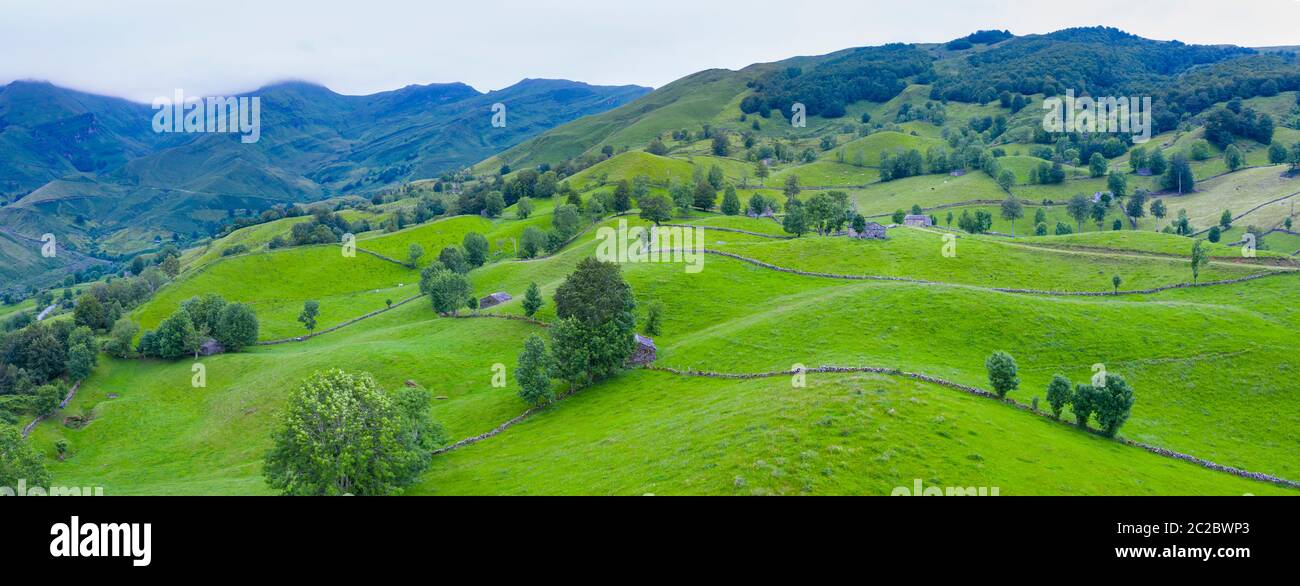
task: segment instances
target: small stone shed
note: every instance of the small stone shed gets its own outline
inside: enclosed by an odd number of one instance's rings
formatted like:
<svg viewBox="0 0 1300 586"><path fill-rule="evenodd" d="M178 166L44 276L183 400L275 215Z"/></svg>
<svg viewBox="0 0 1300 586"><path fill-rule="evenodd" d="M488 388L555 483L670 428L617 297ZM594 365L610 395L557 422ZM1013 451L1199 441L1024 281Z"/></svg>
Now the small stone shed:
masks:
<svg viewBox="0 0 1300 586"><path fill-rule="evenodd" d="M504 292L496 292L481 298L479 304L480 309L486 309L506 302L511 300L512 296Z"/></svg>
<svg viewBox="0 0 1300 586"><path fill-rule="evenodd" d="M933 225L929 216L923 215L910 214L905 216L903 225L917 227L929 227Z"/></svg>
<svg viewBox="0 0 1300 586"><path fill-rule="evenodd" d="M639 334L634 334L635 338L635 346L627 361L627 366L639 366L651 363L656 359L657 350L653 339Z"/></svg>

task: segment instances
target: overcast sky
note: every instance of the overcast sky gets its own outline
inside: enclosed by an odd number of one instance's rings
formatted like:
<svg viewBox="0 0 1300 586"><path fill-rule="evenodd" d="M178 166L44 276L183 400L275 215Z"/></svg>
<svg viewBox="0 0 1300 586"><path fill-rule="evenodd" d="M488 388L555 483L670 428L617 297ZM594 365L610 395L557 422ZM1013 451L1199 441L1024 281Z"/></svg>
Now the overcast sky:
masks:
<svg viewBox="0 0 1300 586"><path fill-rule="evenodd" d="M1079 2L1007 0L651 0L570 0L565 2L494 0L303 0L0 0L0 84L16 79L42 79L73 88L145 101L182 87L190 95L216 95L251 90L274 80L299 79L317 82L345 94L365 94L416 84L462 81L484 91L508 86L523 78L565 78L597 84L659 86L706 68L739 68L749 64L887 42L939 42L991 27L1019 34L1043 33L1071 26L1111 25L1149 38L1255 46L1300 44L1300 0L1084 0Z"/></svg>

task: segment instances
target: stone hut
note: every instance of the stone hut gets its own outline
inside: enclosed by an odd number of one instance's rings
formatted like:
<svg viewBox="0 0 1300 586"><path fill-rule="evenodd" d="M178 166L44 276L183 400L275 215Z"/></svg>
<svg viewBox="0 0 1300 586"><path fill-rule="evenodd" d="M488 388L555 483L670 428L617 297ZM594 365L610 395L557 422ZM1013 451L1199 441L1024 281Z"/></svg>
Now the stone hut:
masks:
<svg viewBox="0 0 1300 586"><path fill-rule="evenodd" d="M506 302L511 300L512 296L503 292L496 292L480 299L479 306L480 309L486 309Z"/></svg>
<svg viewBox="0 0 1300 586"><path fill-rule="evenodd" d="M638 334L634 334L635 338L635 346L632 353L627 360L627 366L639 366L648 364L652 362L656 359L657 350L653 340L651 338Z"/></svg>
<svg viewBox="0 0 1300 586"><path fill-rule="evenodd" d="M930 217L925 215L920 215L910 214L905 216L903 224L907 226L918 227L930 227L932 224Z"/></svg>
<svg viewBox="0 0 1300 586"><path fill-rule="evenodd" d="M879 223L873 222L867 222L863 231L859 233L850 225L848 228L848 235L853 238L864 239L886 239L887 235L887 228Z"/></svg>

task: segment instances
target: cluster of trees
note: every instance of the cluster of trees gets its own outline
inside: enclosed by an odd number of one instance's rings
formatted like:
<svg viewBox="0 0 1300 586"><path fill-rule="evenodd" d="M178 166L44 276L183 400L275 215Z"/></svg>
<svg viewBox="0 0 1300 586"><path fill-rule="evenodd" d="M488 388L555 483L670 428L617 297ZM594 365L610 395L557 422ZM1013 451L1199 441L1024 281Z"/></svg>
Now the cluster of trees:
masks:
<svg viewBox="0 0 1300 586"><path fill-rule="evenodd" d="M287 245L296 246L315 244L323 244L339 242L344 234L364 232L370 229L368 221L364 219L358 221L355 227L340 215L326 209L318 209L312 213L311 221L298 223L292 226L290 236L287 243L278 236L270 244L271 249Z"/></svg>
<svg viewBox="0 0 1300 586"><path fill-rule="evenodd" d="M635 347L635 301L630 287L623 279L617 264L604 262L589 257L582 260L555 293L554 299L557 321L550 329L549 350L544 339L536 333L525 340L524 351L520 356L516 376L521 385L520 396L531 404L542 405L555 400L552 379L565 380L570 392L612 376L624 365Z"/></svg>
<svg viewBox="0 0 1300 586"><path fill-rule="evenodd" d="M1072 385L1070 380L1062 375L1055 375L1047 387L1046 398L1054 417L1059 418L1065 406L1069 405L1079 427L1087 428L1089 420L1094 416L1103 434L1113 438L1129 417L1135 400L1133 389L1121 376L1107 373L1101 387L1088 384ZM986 369L991 387L1000 399L1019 387L1018 367L1013 357L1004 352L998 351L986 358Z"/></svg>
<svg viewBox="0 0 1300 586"><path fill-rule="evenodd" d="M430 416L432 394L423 388L401 387L394 391L385 391L369 373L353 374L337 369L314 373L293 391L273 433L273 445L265 457L264 474L269 486L287 495L320 496L352 495L359 496L392 495L412 483L429 467L433 452L446 443L446 433Z"/></svg>
<svg viewBox="0 0 1300 586"><path fill-rule="evenodd" d="M157 329L144 332L140 337L136 350L142 356L176 359L189 355L197 356L204 342L211 339L219 343L226 352L236 352L255 343L259 332L259 321L251 307L242 303L230 303L217 294L206 294L188 299L170 316L161 322ZM129 349L129 341L136 333L133 325L121 324L120 328L116 325L110 336L111 353L122 355L123 346Z"/></svg>
<svg viewBox="0 0 1300 586"><path fill-rule="evenodd" d="M755 92L743 99L740 105L742 112L768 117L773 109L788 116L794 103L804 103L808 114L831 118L844 117L846 105L863 100L885 102L900 94L910 81L926 84L933 75L932 56L912 45L891 44L882 46L855 49L818 65L816 69L806 72L797 66L771 72L750 83Z"/></svg>
<svg viewBox="0 0 1300 586"><path fill-rule="evenodd" d="M820 235L825 235L841 231L846 224L855 223L862 229L865 225L865 220L858 215L847 193L840 191L829 191L818 193L806 201L801 201L792 195L788 198L785 208L786 212L783 218L783 230L798 237L811 230ZM755 195L759 200L751 199L751 209L754 204L764 205L763 197Z"/></svg>
<svg viewBox="0 0 1300 586"><path fill-rule="evenodd" d="M1289 164L1290 168L1290 172L1294 173L1300 170L1300 142L1294 143L1289 150L1280 143L1274 142L1270 147L1268 152L1270 164Z"/></svg>
<svg viewBox="0 0 1300 586"><path fill-rule="evenodd" d="M1204 124L1206 140L1222 149L1233 143L1234 135L1254 140L1262 144L1272 144L1275 124L1269 114L1259 114L1251 108L1243 106L1242 101L1239 97L1228 102L1227 106L1213 110L1206 115Z"/></svg>
<svg viewBox="0 0 1300 586"><path fill-rule="evenodd" d="M84 326L78 326L67 320L59 320L51 323L37 322L22 329L0 336L0 421L14 423L20 414L44 415L53 411L66 393L66 384L60 379L79 380L89 375L97 363L99 348L92 331Z"/></svg>

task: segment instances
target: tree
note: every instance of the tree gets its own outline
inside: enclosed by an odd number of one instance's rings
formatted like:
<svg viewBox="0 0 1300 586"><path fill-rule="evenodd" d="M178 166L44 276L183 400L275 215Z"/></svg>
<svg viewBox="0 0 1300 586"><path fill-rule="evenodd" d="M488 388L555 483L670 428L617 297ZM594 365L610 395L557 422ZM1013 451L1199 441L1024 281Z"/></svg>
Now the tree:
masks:
<svg viewBox="0 0 1300 586"><path fill-rule="evenodd" d="M1020 201L1013 196L1009 196L1001 203L1001 217L1005 220L1010 221L1012 226L1012 237L1015 238L1015 221L1024 217L1023 207Z"/></svg>
<svg viewBox="0 0 1300 586"><path fill-rule="evenodd" d="M140 328L128 317L123 317L114 324L104 348L109 355L119 358L129 358L134 352L132 343Z"/></svg>
<svg viewBox="0 0 1300 586"><path fill-rule="evenodd" d="M452 245L443 248L439 254L438 260L446 269L459 274L466 274L472 268L466 259L464 254L459 247Z"/></svg>
<svg viewBox="0 0 1300 586"><path fill-rule="evenodd" d="M712 151L714 155L721 157L725 157L730 155L731 149L727 134L727 133L718 131L714 133L712 141Z"/></svg>
<svg viewBox="0 0 1300 586"><path fill-rule="evenodd" d="M530 216L534 208L531 198L525 197L521 197L515 204L516 209L515 212L517 219L525 219Z"/></svg>
<svg viewBox="0 0 1300 586"><path fill-rule="evenodd" d="M104 323L107 316L107 311L96 296L89 294L83 294L77 300L76 306L74 310L74 324L88 327L94 330L99 330L105 327Z"/></svg>
<svg viewBox="0 0 1300 586"><path fill-rule="evenodd" d="M1122 283L1122 277L1119 275L1114 275L1111 280L1113 286L1113 290L1116 294L1118 292L1118 288Z"/></svg>
<svg viewBox="0 0 1300 586"><path fill-rule="evenodd" d="M535 226L530 226L525 229L520 238L518 257L525 259L533 258L545 248L547 241L545 233Z"/></svg>
<svg viewBox="0 0 1300 586"><path fill-rule="evenodd" d="M653 222L656 226L664 222L670 221L672 217L672 204L664 195L652 195L641 199L638 203L640 210L640 217L645 220Z"/></svg>
<svg viewBox="0 0 1300 586"><path fill-rule="evenodd" d="M613 194L613 208L616 213L622 213L631 209L632 205L631 200L632 190L629 184L626 180L620 180L615 186Z"/></svg>
<svg viewBox="0 0 1300 586"><path fill-rule="evenodd" d="M1127 196L1128 185L1127 176L1117 171L1112 171L1108 178L1108 190L1112 192L1116 198L1122 198Z"/></svg>
<svg viewBox="0 0 1300 586"><path fill-rule="evenodd" d="M907 215L905 211L901 209L897 209L892 215L891 219L893 224L903 224L906 216Z"/></svg>
<svg viewBox="0 0 1300 586"><path fill-rule="evenodd" d="M1162 151L1157 148L1153 150L1147 159L1147 164L1150 171L1153 175L1163 175L1167 169L1168 163Z"/></svg>
<svg viewBox="0 0 1300 586"><path fill-rule="evenodd" d="M542 306L544 302L538 286L535 282L531 282L525 293L522 303L523 308L527 317L533 317Z"/></svg>
<svg viewBox="0 0 1300 586"><path fill-rule="evenodd" d="M507 205L501 192L497 191L491 191L484 198L484 211L488 216L494 218L500 216Z"/></svg>
<svg viewBox="0 0 1300 586"><path fill-rule="evenodd" d="M695 208L706 211L711 210L716 199L716 192L713 186L707 181L701 181L696 184L693 194L693 204Z"/></svg>
<svg viewBox="0 0 1300 586"><path fill-rule="evenodd" d="M425 252L422 246L417 243L411 243L408 248L407 265L413 268L419 268L419 260L423 257Z"/></svg>
<svg viewBox="0 0 1300 586"><path fill-rule="evenodd" d="M1220 242L1222 234L1220 227L1216 225L1210 228L1208 234L1208 240L1212 243L1216 243Z"/></svg>
<svg viewBox="0 0 1300 586"><path fill-rule="evenodd" d="M794 174L790 174L786 178L783 189L783 193L787 198L787 202L795 200L802 190L800 184L798 176Z"/></svg>
<svg viewBox="0 0 1300 586"><path fill-rule="evenodd" d="M1094 408L1099 426L1107 437L1114 437L1118 431L1130 416L1131 409L1135 401L1133 390L1129 384L1120 376L1108 373L1105 378L1105 385L1094 390Z"/></svg>
<svg viewBox="0 0 1300 586"><path fill-rule="evenodd" d="M767 165L764 161L760 160L755 163L755 175L760 181L760 186L764 186L764 180L769 176L770 172Z"/></svg>
<svg viewBox="0 0 1300 586"><path fill-rule="evenodd" d="M1010 170L1002 170L998 176L997 181L1000 187L1005 190L1008 190L1015 185L1015 174Z"/></svg>
<svg viewBox="0 0 1300 586"><path fill-rule="evenodd" d="M555 296L556 315L560 322L552 331L552 349L559 378L569 381L571 387L579 387L611 376L624 364L634 348L635 302L630 286L624 281L617 264L602 262L587 256L557 289Z"/></svg>
<svg viewBox="0 0 1300 586"><path fill-rule="evenodd" d="M1229 145L1225 151L1224 156L1225 163L1230 171L1235 171L1244 166L1244 157L1241 151L1234 145Z"/></svg>
<svg viewBox="0 0 1300 586"><path fill-rule="evenodd" d="M258 319L251 307L243 303L230 303L223 308L218 319L216 327L213 332L213 336L227 351L236 352L255 343L258 337L260 325Z"/></svg>
<svg viewBox="0 0 1300 586"><path fill-rule="evenodd" d="M196 354L201 344L202 340L195 329L189 313L183 310L178 310L160 324L156 332L157 353L161 358L173 359L192 354Z"/></svg>
<svg viewBox="0 0 1300 586"><path fill-rule="evenodd" d="M1150 205L1150 211L1152 216L1159 220L1161 220L1167 216L1167 209L1163 201L1164 200L1155 199Z"/></svg>
<svg viewBox="0 0 1300 586"><path fill-rule="evenodd" d="M654 336L661 334L661 326L663 310L663 303L657 300L649 302L647 309L647 317L643 329L645 335Z"/></svg>
<svg viewBox="0 0 1300 586"><path fill-rule="evenodd" d="M807 221L806 214L802 205L793 205L787 209L782 222L783 230L788 233L793 234L797 237L801 237L807 230Z"/></svg>
<svg viewBox="0 0 1300 586"><path fill-rule="evenodd" d="M1067 212L1070 217L1075 220L1079 231L1082 232L1082 224L1088 217L1091 211L1091 203L1087 197L1082 194L1077 194L1069 200L1067 207Z"/></svg>
<svg viewBox="0 0 1300 586"><path fill-rule="evenodd" d="M553 213L552 220L552 225L555 230L560 236L562 240L566 240L576 234L584 224L581 217L578 207L572 204L565 204L557 206Z"/></svg>
<svg viewBox="0 0 1300 586"><path fill-rule="evenodd" d="M1108 165L1104 156L1099 152L1094 152L1089 159L1089 170L1091 177L1096 178L1105 175Z"/></svg>
<svg viewBox="0 0 1300 586"><path fill-rule="evenodd" d="M1130 151L1130 157L1129 161L1131 170L1136 173L1141 169L1146 168L1148 164L1148 160L1145 147L1139 146L1134 146Z"/></svg>
<svg viewBox="0 0 1300 586"><path fill-rule="evenodd" d="M21 479L29 486L47 487L52 479L44 466L44 456L32 447L16 427L9 425L0 425L0 486L15 488Z"/></svg>
<svg viewBox="0 0 1300 586"><path fill-rule="evenodd" d="M1070 401L1071 407L1075 417L1077 425L1082 428L1086 428L1088 421L1092 414L1095 408L1095 399L1096 391L1093 386L1085 384L1077 384Z"/></svg>
<svg viewBox="0 0 1300 586"><path fill-rule="evenodd" d="M469 232L464 237L462 243L465 259L469 266L474 267L479 267L485 264L490 253L490 246L488 240L483 234L476 232Z"/></svg>
<svg viewBox="0 0 1300 586"><path fill-rule="evenodd" d="M990 383L999 398L1004 398L1007 393L1017 388L1019 384L1016 361L1009 354L997 350L986 359L986 368Z"/></svg>
<svg viewBox="0 0 1300 586"><path fill-rule="evenodd" d="M431 276L428 293L433 309L441 315L455 315L460 308L465 306L468 298L473 294L472 288L464 275L448 270L442 270Z"/></svg>
<svg viewBox="0 0 1300 586"><path fill-rule="evenodd" d="M1219 222L1219 226L1226 230L1231 228L1233 217L1230 211L1225 209L1221 215Z"/></svg>
<svg viewBox="0 0 1300 586"><path fill-rule="evenodd" d="M1200 269L1208 263L1208 254L1203 240L1196 240L1193 245L1191 253L1191 268L1193 276L1193 283L1196 283L1199 276Z"/></svg>
<svg viewBox="0 0 1300 586"><path fill-rule="evenodd" d="M523 351L518 358L516 377L520 385L519 397L534 407L549 404L555 399L551 386L551 358L546 349L544 339L539 335L535 333L525 339Z"/></svg>
<svg viewBox="0 0 1300 586"><path fill-rule="evenodd" d="M338 369L314 373L290 395L286 409L279 417L273 436L273 446L265 458L264 473L269 486L288 495L388 495L396 493L402 485L415 479L414 469L427 467L428 461L412 444L430 444L427 426L410 425L410 420L419 418L421 409L402 410L392 396L384 392L369 373L354 375Z"/></svg>
<svg viewBox="0 0 1300 586"><path fill-rule="evenodd" d="M1054 418L1059 419L1064 406L1070 402L1071 398L1071 383L1067 378L1057 373L1052 379L1047 388L1046 397Z"/></svg>
<svg viewBox="0 0 1300 586"><path fill-rule="evenodd" d="M1194 190L1195 182L1189 162L1185 156L1180 153L1173 156L1167 170L1162 179L1162 187L1167 190L1176 190L1180 195Z"/></svg>
<svg viewBox="0 0 1300 586"><path fill-rule="evenodd" d="M169 277L174 278L180 273L180 263L178 257L174 256L168 256L159 266Z"/></svg>
<svg viewBox="0 0 1300 586"><path fill-rule="evenodd" d="M309 334L316 328L317 322L316 318L319 314L319 303L314 300L309 300L304 303L302 311L298 317L298 321L303 324Z"/></svg>
<svg viewBox="0 0 1300 586"><path fill-rule="evenodd" d="M1269 146L1268 153L1268 157L1270 164L1282 164L1288 162L1288 153L1286 147L1282 144L1278 142L1274 142Z"/></svg>
<svg viewBox="0 0 1300 586"><path fill-rule="evenodd" d="M739 214L741 210L741 204L734 186L729 184L725 188L724 195L721 206L721 212L726 215L734 216Z"/></svg>

